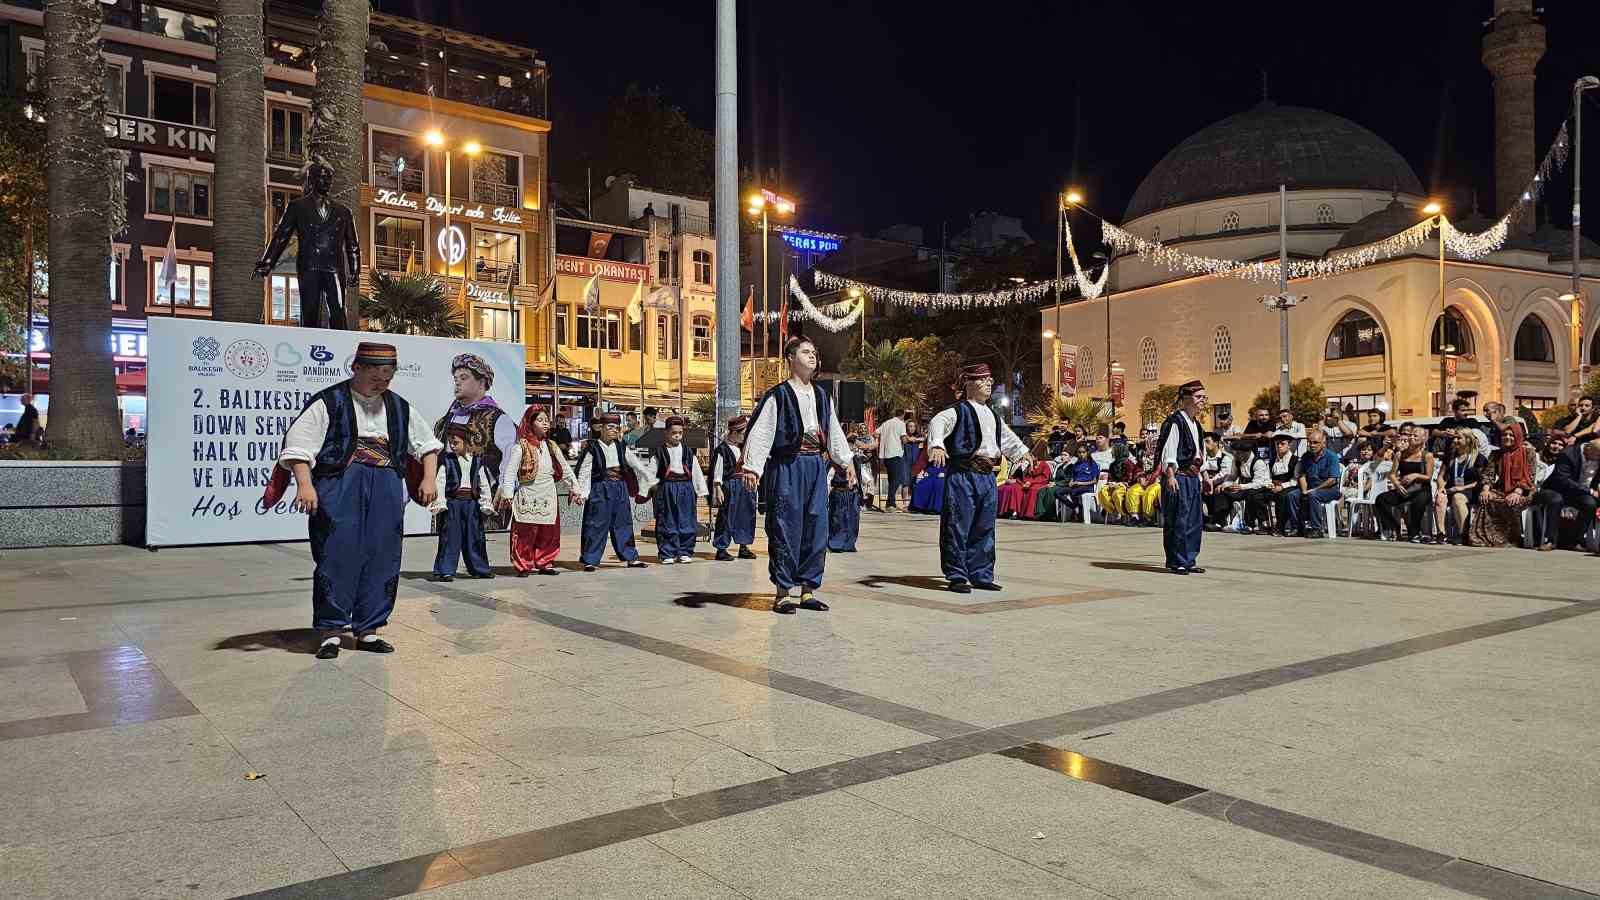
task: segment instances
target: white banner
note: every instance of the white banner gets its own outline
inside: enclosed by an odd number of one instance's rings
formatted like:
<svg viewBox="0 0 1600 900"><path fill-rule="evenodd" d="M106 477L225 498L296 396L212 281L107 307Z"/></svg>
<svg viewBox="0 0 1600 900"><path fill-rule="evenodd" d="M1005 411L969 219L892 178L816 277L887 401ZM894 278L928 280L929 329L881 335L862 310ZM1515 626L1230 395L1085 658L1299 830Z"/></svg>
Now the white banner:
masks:
<svg viewBox="0 0 1600 900"><path fill-rule="evenodd" d="M456 354L472 352L483 358L496 373L488 394L518 423L525 405L525 350L520 344L151 317L148 337L147 544L159 546L307 539L307 516L289 510L294 486L274 509L259 508L286 431L313 394L348 377L356 346L364 339L395 344L400 364L391 387L432 424L446 414L456 396L450 362ZM407 534L428 534L431 518L421 506L409 503L405 523Z"/></svg>

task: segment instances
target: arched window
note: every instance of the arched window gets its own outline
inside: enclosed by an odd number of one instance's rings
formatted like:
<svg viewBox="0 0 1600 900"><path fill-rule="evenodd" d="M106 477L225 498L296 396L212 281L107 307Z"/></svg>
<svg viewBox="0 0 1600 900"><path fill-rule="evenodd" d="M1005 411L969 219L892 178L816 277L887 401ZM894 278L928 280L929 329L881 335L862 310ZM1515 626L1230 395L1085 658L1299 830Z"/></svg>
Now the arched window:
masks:
<svg viewBox="0 0 1600 900"><path fill-rule="evenodd" d="M1597 333L1591 344L1589 356L1589 361L1590 365L1600 366L1600 333Z"/></svg>
<svg viewBox="0 0 1600 900"><path fill-rule="evenodd" d="M1440 354L1442 345L1449 344L1454 347L1453 353L1464 356L1472 354L1474 347L1471 327L1463 313L1457 307L1451 306L1434 322L1429 351L1434 354Z"/></svg>
<svg viewBox="0 0 1600 900"><path fill-rule="evenodd" d="M1317 205L1315 217L1317 224L1332 224L1335 222L1333 209L1330 204L1325 203Z"/></svg>
<svg viewBox="0 0 1600 900"><path fill-rule="evenodd" d="M1521 361L1528 361L1554 363L1553 341L1547 327L1538 315L1528 315L1522 322L1517 331L1514 346L1514 359Z"/></svg>
<svg viewBox="0 0 1600 900"><path fill-rule="evenodd" d="M1157 344L1153 337L1146 336L1141 339L1139 346L1140 378L1144 381L1156 381L1158 370Z"/></svg>
<svg viewBox="0 0 1600 900"><path fill-rule="evenodd" d="M1159 225L1153 227L1151 240L1155 242L1159 242L1161 238L1161 230Z"/></svg>
<svg viewBox="0 0 1600 900"><path fill-rule="evenodd" d="M1332 360L1381 355L1385 352L1384 336L1378 323L1366 312L1359 310L1348 311L1335 325L1326 340L1325 359Z"/></svg>
<svg viewBox="0 0 1600 900"><path fill-rule="evenodd" d="M712 284L712 255L709 251L701 250L694 250L693 257L694 280L696 284L708 285Z"/></svg>
<svg viewBox="0 0 1600 900"><path fill-rule="evenodd" d="M708 360L712 358L712 346L713 340L712 323L710 317L703 315L695 315L692 320L692 354L694 359L701 360Z"/></svg>
<svg viewBox="0 0 1600 900"><path fill-rule="evenodd" d="M1230 332L1226 326L1218 325L1214 330L1213 351L1213 372L1220 373L1226 373L1231 372L1232 349Z"/></svg>
<svg viewBox="0 0 1600 900"><path fill-rule="evenodd" d="M1239 226L1240 220L1238 212L1230 210L1223 217L1220 231L1225 232L1236 230Z"/></svg>
<svg viewBox="0 0 1600 900"><path fill-rule="evenodd" d="M1079 353L1077 382L1079 389L1091 388L1095 386L1096 381L1095 377L1096 371L1094 357L1092 349L1086 346L1082 346Z"/></svg>

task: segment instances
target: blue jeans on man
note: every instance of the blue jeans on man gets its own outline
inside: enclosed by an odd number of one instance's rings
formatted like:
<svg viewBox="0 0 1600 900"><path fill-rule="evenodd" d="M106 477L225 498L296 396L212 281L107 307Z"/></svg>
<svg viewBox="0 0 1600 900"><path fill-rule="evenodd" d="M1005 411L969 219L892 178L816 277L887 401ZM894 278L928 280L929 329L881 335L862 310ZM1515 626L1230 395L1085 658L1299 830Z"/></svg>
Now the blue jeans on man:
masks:
<svg viewBox="0 0 1600 900"><path fill-rule="evenodd" d="M1309 516L1312 529L1325 533L1327 529L1326 516L1326 504L1338 500L1342 496L1338 486L1323 488L1316 488L1304 493L1297 487L1286 492L1285 498L1288 509L1288 530L1291 534L1300 532L1306 517L1304 506L1309 504Z"/></svg>

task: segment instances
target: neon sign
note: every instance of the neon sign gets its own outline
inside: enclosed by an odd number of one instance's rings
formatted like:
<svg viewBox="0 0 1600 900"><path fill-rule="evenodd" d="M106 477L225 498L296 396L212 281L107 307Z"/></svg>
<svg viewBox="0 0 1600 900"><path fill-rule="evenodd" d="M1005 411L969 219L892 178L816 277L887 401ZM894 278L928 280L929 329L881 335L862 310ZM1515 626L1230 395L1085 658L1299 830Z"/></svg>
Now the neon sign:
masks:
<svg viewBox="0 0 1600 900"><path fill-rule="evenodd" d="M825 253L832 252L839 250L841 245L839 240L826 237L788 232L782 232L781 237L788 245L797 250Z"/></svg>

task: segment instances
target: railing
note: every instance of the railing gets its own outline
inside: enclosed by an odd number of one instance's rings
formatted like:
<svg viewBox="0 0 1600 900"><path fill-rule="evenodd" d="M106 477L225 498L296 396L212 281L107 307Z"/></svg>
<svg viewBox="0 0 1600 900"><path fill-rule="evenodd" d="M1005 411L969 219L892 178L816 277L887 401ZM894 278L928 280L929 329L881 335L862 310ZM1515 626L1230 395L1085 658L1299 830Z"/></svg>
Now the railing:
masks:
<svg viewBox="0 0 1600 900"><path fill-rule="evenodd" d="M485 284L506 284L510 278L509 284L516 285L520 281L517 263L510 261L503 262L480 258L474 264L473 281Z"/></svg>
<svg viewBox="0 0 1600 900"><path fill-rule="evenodd" d="M406 274L407 272L422 273L426 271L422 249L418 248L374 245L373 252L373 266L375 270L396 274Z"/></svg>
<svg viewBox="0 0 1600 900"><path fill-rule="evenodd" d="M372 41L366 55L366 83L541 119L546 118L546 69L532 59L519 60L477 53L459 46L376 25L371 30Z"/></svg>
<svg viewBox="0 0 1600 900"><path fill-rule="evenodd" d="M520 207L519 188L515 185L510 185L474 179L471 187L472 201L478 203L491 204L497 206Z"/></svg>
<svg viewBox="0 0 1600 900"><path fill-rule="evenodd" d="M422 193L424 185L424 171L418 166L409 166L397 172L393 164L376 162L373 166L373 183L376 187L412 193Z"/></svg>
<svg viewBox="0 0 1600 900"><path fill-rule="evenodd" d="M265 39L265 59L268 64L310 72L312 68L312 49L298 41L267 35Z"/></svg>
<svg viewBox="0 0 1600 900"><path fill-rule="evenodd" d="M142 13L137 29L150 34L212 46L216 45L217 22L215 18L187 11L147 4L142 7Z"/></svg>

